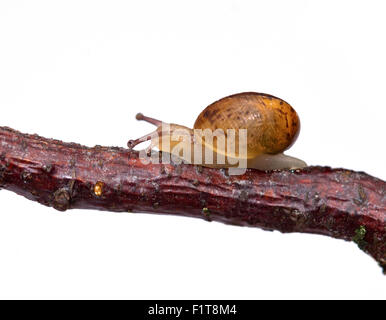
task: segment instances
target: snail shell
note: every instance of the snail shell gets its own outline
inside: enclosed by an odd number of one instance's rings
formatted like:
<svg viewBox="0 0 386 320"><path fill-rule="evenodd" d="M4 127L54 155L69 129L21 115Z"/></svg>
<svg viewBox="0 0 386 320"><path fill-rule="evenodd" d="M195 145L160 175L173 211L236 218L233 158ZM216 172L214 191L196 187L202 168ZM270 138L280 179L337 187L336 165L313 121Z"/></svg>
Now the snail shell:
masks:
<svg viewBox="0 0 386 320"><path fill-rule="evenodd" d="M196 120L194 125L194 129L211 129L211 130L232 128L236 130L236 141L238 141L238 129L247 129L247 145L248 159L261 154L277 154L282 152L289 148L297 139L300 129L300 121L296 112L288 103L283 100L273 96L265 94L250 92L233 95L223 98L211 104L202 111Z"/></svg>

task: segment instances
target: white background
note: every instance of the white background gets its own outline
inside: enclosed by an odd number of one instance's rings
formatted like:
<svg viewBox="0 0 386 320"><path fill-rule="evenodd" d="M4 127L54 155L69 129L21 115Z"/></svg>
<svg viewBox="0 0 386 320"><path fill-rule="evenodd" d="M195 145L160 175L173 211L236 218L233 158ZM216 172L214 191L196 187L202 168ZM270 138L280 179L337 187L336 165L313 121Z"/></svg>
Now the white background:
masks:
<svg viewBox="0 0 386 320"><path fill-rule="evenodd" d="M281 97L295 107L301 117L302 130L298 141L288 153L303 159L313 165L326 165L363 171L386 180L385 151L386 6L384 1L81 1L0 1L0 7L0 124L27 132L92 146L96 144L126 146L127 140L147 133L153 129L150 125L135 121L137 111L171 122L192 126L196 117L205 106L224 96L243 91L265 92ZM277 298L386 298L386 278L376 263L351 243L315 235L268 232L257 229L236 227L179 217L75 210L61 213L2 190L0 194L0 298Z"/></svg>

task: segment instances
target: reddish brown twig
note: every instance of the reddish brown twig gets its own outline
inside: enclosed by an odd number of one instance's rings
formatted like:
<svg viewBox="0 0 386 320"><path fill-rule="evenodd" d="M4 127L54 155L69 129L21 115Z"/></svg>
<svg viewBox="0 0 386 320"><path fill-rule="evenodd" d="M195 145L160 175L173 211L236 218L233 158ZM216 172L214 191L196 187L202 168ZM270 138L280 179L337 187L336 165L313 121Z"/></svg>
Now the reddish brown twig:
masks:
<svg viewBox="0 0 386 320"><path fill-rule="evenodd" d="M226 169L213 169L190 165L156 164L144 165L138 157L138 153L119 148L97 146L93 148L42 138L36 135L26 135L8 128L0 127L0 186L43 204L62 211L72 208L93 209L115 211L147 212L191 216L233 224L258 227L285 232L304 232L321 234L347 240L353 240L365 251L371 255L386 269L386 182L361 172L323 167L309 167L302 170L267 172L251 170L240 176L229 176Z"/></svg>

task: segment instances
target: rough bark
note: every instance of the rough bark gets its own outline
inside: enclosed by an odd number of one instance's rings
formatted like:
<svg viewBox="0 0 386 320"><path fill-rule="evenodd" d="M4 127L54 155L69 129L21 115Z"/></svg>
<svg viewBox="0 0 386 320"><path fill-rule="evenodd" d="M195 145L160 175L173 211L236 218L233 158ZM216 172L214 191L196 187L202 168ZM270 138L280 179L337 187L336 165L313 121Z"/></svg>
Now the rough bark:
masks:
<svg viewBox="0 0 386 320"><path fill-rule="evenodd" d="M255 227L284 232L303 232L320 234L356 242L360 248L375 258L386 271L386 182L361 172L325 167L310 167L300 170L289 170L265 172L251 169L241 176L229 176L226 169L213 169L184 164L143 164L136 152L121 148L96 146L92 148L21 133L6 127L0 127L0 186L28 198L61 211L74 208L99 210L158 213L189 216L232 224Z"/></svg>

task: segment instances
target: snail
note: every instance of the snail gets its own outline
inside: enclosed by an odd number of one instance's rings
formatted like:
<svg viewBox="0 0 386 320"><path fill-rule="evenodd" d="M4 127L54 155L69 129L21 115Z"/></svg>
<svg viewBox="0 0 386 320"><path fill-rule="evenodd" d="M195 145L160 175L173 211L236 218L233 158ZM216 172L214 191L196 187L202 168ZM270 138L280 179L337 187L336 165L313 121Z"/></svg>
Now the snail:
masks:
<svg viewBox="0 0 386 320"><path fill-rule="evenodd" d="M283 152L291 147L297 139L300 129L300 121L297 113L288 103L281 99L267 94L251 92L244 92L225 97L211 104L202 111L197 118L192 129L176 124L170 124L145 116L138 112L136 119L148 122L158 127L155 131L140 138L128 142L129 149L133 149L137 145L145 141L151 140L150 146L145 151L150 151L156 147L163 152L167 152L189 163L218 168L235 167L253 168L263 170L302 168L306 166L305 162L299 159L285 155ZM208 138L206 132L213 132L213 136Z"/></svg>

